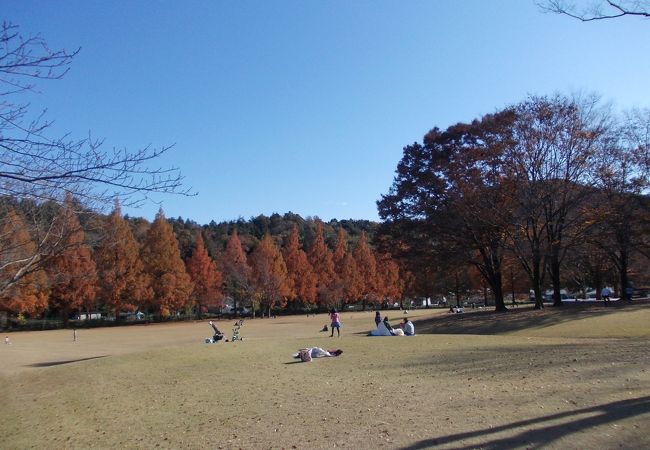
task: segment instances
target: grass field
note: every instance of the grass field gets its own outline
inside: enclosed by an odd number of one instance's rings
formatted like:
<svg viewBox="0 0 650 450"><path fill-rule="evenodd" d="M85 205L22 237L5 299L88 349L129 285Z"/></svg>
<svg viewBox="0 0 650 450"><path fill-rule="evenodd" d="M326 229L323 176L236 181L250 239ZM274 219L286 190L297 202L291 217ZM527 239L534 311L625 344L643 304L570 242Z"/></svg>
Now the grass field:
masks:
<svg viewBox="0 0 650 450"><path fill-rule="evenodd" d="M571 307L540 312L522 308L504 315L480 311L454 315L441 311L418 310L410 314L416 324L417 337L368 337L364 334L374 326L372 312L344 313L341 339L318 332L327 321L327 315L248 320L242 329L243 342L204 344L203 339L211 334L206 322L181 323L81 330L75 343L70 330L10 333L11 345L0 346L0 449L44 448L176 448L180 449L257 448L438 448L473 449L555 448L559 449L650 448L650 394L650 304L620 307ZM343 349L343 356L299 363L291 355L306 346ZM394 325L404 316L398 311L389 312ZM230 331L231 322L219 322L219 328Z"/></svg>

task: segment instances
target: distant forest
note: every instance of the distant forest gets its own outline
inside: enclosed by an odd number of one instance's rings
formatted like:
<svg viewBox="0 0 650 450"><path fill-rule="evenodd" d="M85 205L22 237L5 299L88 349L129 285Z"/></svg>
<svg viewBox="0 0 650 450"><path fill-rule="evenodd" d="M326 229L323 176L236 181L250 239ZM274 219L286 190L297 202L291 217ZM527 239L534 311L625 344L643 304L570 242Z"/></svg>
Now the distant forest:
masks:
<svg viewBox="0 0 650 450"><path fill-rule="evenodd" d="M191 254L197 231L202 232L209 255L214 257L224 250L229 235L236 229L246 253L250 253L256 246L266 233L270 234L278 244L282 244L288 237L294 224L298 227L298 232L301 237L301 242L304 248L311 248L315 235L315 220L320 220L316 217L305 217L289 212L282 215L275 213L270 216L260 215L247 220L242 218L235 220L218 222L212 221L206 225L200 225L190 219L176 218L166 219L171 225L179 243L182 258L186 260ZM366 233L369 243L371 244L380 223L367 220L357 220L351 219L341 220L333 219L327 222L323 222L323 231L326 244L333 249L336 244L336 237L338 230L342 228L347 232L349 242L353 245L357 242L362 232ZM135 233L140 234L146 230L146 220L139 218L131 218L126 216L127 221L131 224Z"/></svg>

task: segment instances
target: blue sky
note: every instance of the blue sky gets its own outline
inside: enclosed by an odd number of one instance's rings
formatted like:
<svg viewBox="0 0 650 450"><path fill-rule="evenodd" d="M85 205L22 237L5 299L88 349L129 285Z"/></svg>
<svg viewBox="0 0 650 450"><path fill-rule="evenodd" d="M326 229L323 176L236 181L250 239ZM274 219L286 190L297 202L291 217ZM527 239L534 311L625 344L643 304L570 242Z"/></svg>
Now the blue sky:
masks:
<svg viewBox="0 0 650 450"><path fill-rule="evenodd" d="M328 219L378 219L375 202L389 189L404 146L420 139L431 128L466 121L537 94L596 92L619 108L650 107L650 21L631 18L588 23L541 12L532 0L362 1L57 1L3 0L1 17L21 26L23 33L40 33L53 48L82 49L65 79L41 84L34 106L46 106L58 132L103 138L107 147L130 148L175 144L174 150L160 160L160 166L180 166L188 184L198 192L197 197L158 196L167 216L189 218L201 223L289 212ZM149 204L126 213L152 219L159 205Z"/></svg>

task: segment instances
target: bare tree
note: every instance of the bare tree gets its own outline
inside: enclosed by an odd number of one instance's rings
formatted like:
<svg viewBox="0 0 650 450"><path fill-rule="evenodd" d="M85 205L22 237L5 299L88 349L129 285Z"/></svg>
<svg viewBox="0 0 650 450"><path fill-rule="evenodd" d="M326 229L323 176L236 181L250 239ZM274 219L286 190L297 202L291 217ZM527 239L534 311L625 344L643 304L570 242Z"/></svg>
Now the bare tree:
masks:
<svg viewBox="0 0 650 450"><path fill-rule="evenodd" d="M171 146L156 149L148 146L134 151L123 149L104 150L102 141L90 138L75 139L67 135L56 137L50 135L52 122L47 120L42 113L33 115L29 104L18 101L16 97L26 91L35 91L37 80L58 80L66 74L74 57L79 51L51 50L41 36L22 37L17 26L6 22L0 27L0 194L25 199L62 201L66 193L71 193L76 198L95 205L112 205L114 198L119 197L123 205L139 204L145 200L151 192L189 194L189 190L183 190L181 175L176 168L153 168L146 165L169 150Z"/></svg>
<svg viewBox="0 0 650 450"><path fill-rule="evenodd" d="M620 0L616 1L610 0L594 0L581 7L572 2L561 0L549 0L538 3L542 10L565 15L579 20L585 22L598 20L619 18L625 16L650 17L650 2L638 0Z"/></svg>
<svg viewBox="0 0 650 450"><path fill-rule="evenodd" d="M4 21L0 26L0 198L6 201L32 205L33 217L25 217L37 250L31 255L24 255L20 261L10 261L0 255L3 266L13 267L12 273L6 272L0 282L0 293L39 267L48 256L62 250L57 244L71 230L54 232L55 221L38 219L39 209L48 203L61 204L67 195L71 195L87 208L101 208L112 205L116 198L124 205L138 205L148 199L152 193L169 193L192 195L191 191L183 186L181 173L175 168L157 168L149 165L169 150L171 146L158 149L148 146L132 151L125 149L104 149L102 141L89 138L75 139L69 135L53 136L52 121L45 118L45 112L34 112L21 94L36 92L38 82L61 79L68 71L73 60L80 50L52 50L40 35L23 35L18 26ZM0 207L0 222L8 219Z"/></svg>
<svg viewBox="0 0 650 450"><path fill-rule="evenodd" d="M614 130L607 146L602 147L596 162L597 175L593 184L599 188L599 203L591 213L599 216L593 221L599 220L599 233L594 233L593 242L610 256L618 272L619 288L621 296L630 285L629 278L630 259L637 253L645 253L645 239L647 239L647 226L648 194L650 190L650 110L637 110L627 112Z"/></svg>
<svg viewBox="0 0 650 450"><path fill-rule="evenodd" d="M513 140L506 157L509 167L509 178L513 184L512 191L518 204L514 222L513 249L529 276L535 292L537 309L543 307L541 292L544 268L548 267L553 289L554 305L561 305L561 283L560 270L567 253L573 244L581 240L585 225L582 206L591 191L582 187L594 183L593 169L598 151L602 148L605 131L609 125L608 109L601 107L596 96L569 98L557 95L553 97L532 97L516 106L517 119L513 128Z"/></svg>

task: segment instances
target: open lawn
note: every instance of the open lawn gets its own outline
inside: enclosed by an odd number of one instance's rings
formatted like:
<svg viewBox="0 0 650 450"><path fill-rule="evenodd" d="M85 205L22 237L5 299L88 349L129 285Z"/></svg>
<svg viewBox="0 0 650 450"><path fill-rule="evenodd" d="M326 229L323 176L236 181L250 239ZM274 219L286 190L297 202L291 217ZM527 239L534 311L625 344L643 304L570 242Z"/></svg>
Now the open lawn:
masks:
<svg viewBox="0 0 650 450"><path fill-rule="evenodd" d="M75 344L71 330L11 333L12 345L0 345L0 449L45 448L179 448L403 448L506 449L521 448L593 449L598 448L650 448L650 304L604 308L599 306L550 308L543 312L522 308L503 315L480 310L454 315L441 310L411 312L418 337L368 337L364 334L374 326L372 312L344 313L341 339L318 331L328 321L326 315L247 320L242 330L244 342L204 344L203 339L211 334L206 322L181 323L80 330ZM305 346L344 349L342 356L300 363L291 354ZM404 316L397 310L386 312L395 326ZM217 326L230 334L231 322L221 321Z"/></svg>

